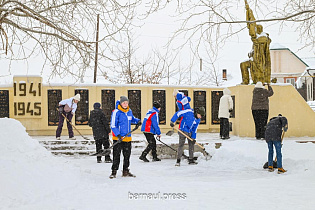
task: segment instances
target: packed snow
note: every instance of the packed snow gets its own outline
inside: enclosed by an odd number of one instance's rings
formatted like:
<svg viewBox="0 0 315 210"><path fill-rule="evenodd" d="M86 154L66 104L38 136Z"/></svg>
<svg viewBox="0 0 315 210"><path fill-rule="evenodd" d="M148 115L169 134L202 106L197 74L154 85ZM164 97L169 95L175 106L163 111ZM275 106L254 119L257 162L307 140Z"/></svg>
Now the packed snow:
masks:
<svg viewBox="0 0 315 210"><path fill-rule="evenodd" d="M105 209L237 209L243 210L248 209L314 209L315 203L314 195L315 189L315 143L297 143L296 140L314 140L314 138L307 137L299 138L285 138L283 146L283 166L288 172L284 174L266 171L262 167L267 160L267 146L265 142L251 138L244 138L233 136L228 140L220 140L217 133L198 133L197 138L201 143L205 143L206 150L214 157L208 161L199 153L197 153L199 165L189 165L184 159L180 167L174 167L175 159L164 159L160 162L144 163L138 159L140 152L139 148L133 148L130 170L138 177L134 178L121 177L121 170L116 179L109 179L111 164L107 163L96 163L96 157L88 156L54 156L37 142L40 137L30 137L21 123L13 119L0 119L0 130L1 134L0 147L0 209L39 209L51 210L62 209L66 210ZM161 140L168 144L177 141L178 135L170 136L162 135ZM145 139L143 134L134 134L133 139ZM223 143L219 149L214 148L215 143Z"/></svg>

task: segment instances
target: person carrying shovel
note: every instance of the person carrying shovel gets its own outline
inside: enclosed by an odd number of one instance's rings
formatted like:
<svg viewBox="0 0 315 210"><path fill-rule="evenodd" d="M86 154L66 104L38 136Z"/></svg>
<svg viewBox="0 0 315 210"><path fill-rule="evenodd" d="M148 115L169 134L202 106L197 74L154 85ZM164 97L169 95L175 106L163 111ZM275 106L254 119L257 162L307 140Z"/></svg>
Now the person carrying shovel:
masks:
<svg viewBox="0 0 315 210"><path fill-rule="evenodd" d="M122 152L124 157L123 164L123 170L122 177L136 177L129 170L131 150L131 123L136 125L136 127L140 127L141 123L140 119L134 117L133 113L129 107L129 99L125 96L121 96L120 99L116 103L116 109L112 113L111 120L111 124L110 124L113 136L113 163L111 168L112 172L110 176L111 179L116 177L117 170L119 169L120 160L121 152Z"/></svg>
<svg viewBox="0 0 315 210"><path fill-rule="evenodd" d="M194 147L198 125L199 125L201 117L205 115L205 111L204 107L201 107L196 110L195 115L192 109L181 110L175 113L171 119L170 126L174 128L176 120L180 117L184 117L183 118L180 124L179 132L179 143L177 155L177 161L175 165L176 166L180 166L181 157L183 153L183 149L187 136L194 140L192 141L188 140L189 150L189 164L197 164L194 159L193 155L194 151Z"/></svg>

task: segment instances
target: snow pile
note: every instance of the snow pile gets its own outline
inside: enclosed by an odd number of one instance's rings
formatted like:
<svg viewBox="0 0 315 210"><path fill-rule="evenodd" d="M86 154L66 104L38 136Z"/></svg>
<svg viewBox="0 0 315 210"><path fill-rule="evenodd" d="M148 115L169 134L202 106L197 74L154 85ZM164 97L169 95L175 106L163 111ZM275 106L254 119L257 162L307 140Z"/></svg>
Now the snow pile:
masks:
<svg viewBox="0 0 315 210"><path fill-rule="evenodd" d="M46 196L52 192L57 192L63 188L64 183L67 183L67 186L75 185L78 181L74 175L68 171L63 171L65 167L61 167L64 163L59 159L56 158L36 141L33 139L26 133L25 128L18 120L4 118L6 119L0 119L0 131L1 135L0 146L0 184L1 188L0 193L0 202L2 206L17 207L27 203L37 202L42 196Z"/></svg>

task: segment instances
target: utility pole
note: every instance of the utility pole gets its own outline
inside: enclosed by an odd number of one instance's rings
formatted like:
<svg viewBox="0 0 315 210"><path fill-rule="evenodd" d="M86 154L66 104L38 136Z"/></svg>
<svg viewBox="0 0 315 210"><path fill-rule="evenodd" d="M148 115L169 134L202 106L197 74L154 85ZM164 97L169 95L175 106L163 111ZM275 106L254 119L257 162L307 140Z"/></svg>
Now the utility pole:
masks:
<svg viewBox="0 0 315 210"><path fill-rule="evenodd" d="M97 68L98 58L98 47L99 31L99 13L97 16L97 24L96 39L96 44L95 48L96 46L95 55L95 61L94 76L94 83L96 83Z"/></svg>

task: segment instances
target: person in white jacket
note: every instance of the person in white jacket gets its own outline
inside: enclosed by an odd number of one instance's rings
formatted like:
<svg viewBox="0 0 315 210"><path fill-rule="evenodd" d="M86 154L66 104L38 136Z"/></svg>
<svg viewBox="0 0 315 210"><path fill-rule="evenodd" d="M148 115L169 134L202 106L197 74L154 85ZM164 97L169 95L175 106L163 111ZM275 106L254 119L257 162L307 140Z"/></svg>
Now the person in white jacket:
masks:
<svg viewBox="0 0 315 210"><path fill-rule="evenodd" d="M59 102L59 122L58 127L56 131L56 139L59 140L60 140L60 138L65 116L68 120L67 121L67 125L69 137L69 139L74 140L76 139L73 132L72 126L70 123L75 112L77 108L77 104L80 100L80 94L76 94L75 96L68 99L65 99Z"/></svg>
<svg viewBox="0 0 315 210"><path fill-rule="evenodd" d="M229 121L230 113L233 109L233 101L231 95L231 91L227 88L226 87L223 91L223 95L220 100L219 107L219 112L218 117L220 120L220 138L223 139L229 139Z"/></svg>

